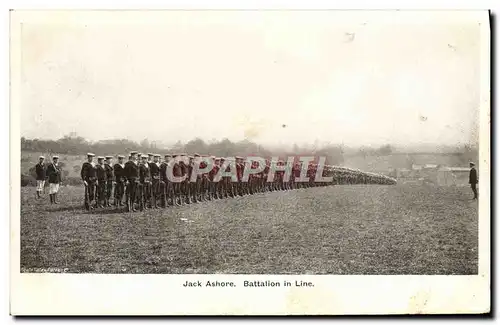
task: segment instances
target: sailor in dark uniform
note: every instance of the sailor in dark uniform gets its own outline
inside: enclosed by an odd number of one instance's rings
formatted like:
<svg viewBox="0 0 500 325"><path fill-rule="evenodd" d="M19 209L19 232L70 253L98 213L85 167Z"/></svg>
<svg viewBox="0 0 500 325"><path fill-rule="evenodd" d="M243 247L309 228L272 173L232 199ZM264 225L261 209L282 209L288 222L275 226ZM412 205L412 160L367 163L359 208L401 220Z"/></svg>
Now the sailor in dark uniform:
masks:
<svg viewBox="0 0 500 325"><path fill-rule="evenodd" d="M149 165L147 161L147 156L143 155L142 158L142 163L139 164L139 187L140 193L139 202L140 210L147 209L151 202L151 177Z"/></svg>
<svg viewBox="0 0 500 325"><path fill-rule="evenodd" d="M114 170L112 164L112 156L106 156L104 166L106 174L106 200L105 205L109 207L111 206L110 200L112 195L113 186L114 180Z"/></svg>
<svg viewBox="0 0 500 325"><path fill-rule="evenodd" d="M174 205L173 199L174 199L173 195L173 191L172 184L168 178L167 172L169 168L171 168L174 166L169 166L172 157L173 156L169 154L165 154L165 159L160 165L159 169L160 181L160 199L161 203L160 203L162 207L166 207L168 205ZM171 203L170 202L171 199Z"/></svg>
<svg viewBox="0 0 500 325"><path fill-rule="evenodd" d="M97 159L98 161L97 165L95 166L96 170L97 184L97 194L96 207L98 207L102 208L104 203L105 206L106 196L106 194L107 176L104 164L104 157L99 156Z"/></svg>
<svg viewBox="0 0 500 325"><path fill-rule="evenodd" d="M152 188L151 191L152 207L156 209L157 207L158 209L158 203L157 203L160 199L160 164L159 159L160 161L160 155L156 154L153 157L153 161L149 162L149 166L151 178L151 184Z"/></svg>
<svg viewBox="0 0 500 325"><path fill-rule="evenodd" d="M183 168L179 159L180 155L178 154L173 154L172 157L173 158L172 165L172 173L174 178L175 178L173 182L172 183L174 191L174 200L173 200L175 205L178 206L182 204L182 192L183 194L182 182L176 180L183 176Z"/></svg>
<svg viewBox="0 0 500 325"><path fill-rule="evenodd" d="M183 153L182 153L178 156L180 156L179 164L181 172L181 177L185 177L183 181L180 184L181 192L180 190L181 196L181 204L190 203L189 194L190 193L189 188L190 181L189 178L190 177L189 170L189 158L187 154Z"/></svg>
<svg viewBox="0 0 500 325"><path fill-rule="evenodd" d="M124 156L122 155L118 155L118 161L113 167L114 174L115 178L114 203L115 206L121 206L123 205L122 201L124 194L125 184L126 180L124 172Z"/></svg>
<svg viewBox="0 0 500 325"><path fill-rule="evenodd" d="M81 170L81 177L84 183L85 187L85 208L88 210L92 209L92 202L95 198L95 194L96 180L97 180L96 175L95 165L93 161L94 153L87 153L87 161L83 163Z"/></svg>
<svg viewBox="0 0 500 325"><path fill-rule="evenodd" d="M124 171L124 176L126 179L126 195L127 211L135 211L134 204L136 200L137 194L137 190L139 174L139 168L138 163L136 160L137 151L130 152L129 161L125 162Z"/></svg>

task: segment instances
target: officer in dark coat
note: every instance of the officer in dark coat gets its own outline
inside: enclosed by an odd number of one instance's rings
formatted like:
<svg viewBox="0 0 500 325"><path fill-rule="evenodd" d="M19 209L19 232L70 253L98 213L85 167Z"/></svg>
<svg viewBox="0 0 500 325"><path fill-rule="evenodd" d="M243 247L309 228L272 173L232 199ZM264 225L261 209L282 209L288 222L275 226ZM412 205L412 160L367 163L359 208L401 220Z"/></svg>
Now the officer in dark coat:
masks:
<svg viewBox="0 0 500 325"><path fill-rule="evenodd" d="M106 198L106 194L107 176L104 164L104 157L99 156L98 158L98 162L95 168L96 168L97 184L97 196L98 198L96 202L96 207L103 207L103 202L105 205Z"/></svg>
<svg viewBox="0 0 500 325"><path fill-rule="evenodd" d="M477 194L477 190L478 178L477 171L475 168L475 164L471 162L470 163L470 167L469 180L469 184L471 184L471 188L473 192L474 195L473 200L477 199L478 195Z"/></svg>
<svg viewBox="0 0 500 325"><path fill-rule="evenodd" d="M48 179L49 185L49 191L50 199L51 203L58 204L57 200L57 196L59 189L60 184L62 179L61 178L61 170L58 164L58 161L59 157L57 156L53 156L53 162L47 166L47 171L46 171Z"/></svg>
<svg viewBox="0 0 500 325"><path fill-rule="evenodd" d="M45 157L41 156L39 157L39 161L35 166L36 177L37 185L37 198L41 198L41 193L43 192L46 178L46 167L44 163L44 161Z"/></svg>
<svg viewBox="0 0 500 325"><path fill-rule="evenodd" d="M113 186L114 180L114 170L112 164L112 156L106 156L104 166L106 174L106 200L105 205L109 207L110 205L111 207L110 201L112 193Z"/></svg>
<svg viewBox="0 0 500 325"><path fill-rule="evenodd" d="M126 184L126 189L127 211L135 211L134 204L136 200L137 193L137 189L139 174L139 167L136 158L138 152L134 151L130 153L129 160L125 163L124 170L124 175L127 181Z"/></svg>
<svg viewBox="0 0 500 325"><path fill-rule="evenodd" d="M93 209L92 202L95 198L95 194L96 182L97 181L95 165L93 161L94 153L87 153L87 161L83 163L81 170L81 177L84 183L85 187L85 208L88 210Z"/></svg>
<svg viewBox="0 0 500 325"><path fill-rule="evenodd" d="M125 165L124 164L124 156L122 155L118 155L118 163L116 163L113 167L113 168L115 179L114 204L116 206L123 206L122 201L124 194L125 184L126 180L124 170Z"/></svg>

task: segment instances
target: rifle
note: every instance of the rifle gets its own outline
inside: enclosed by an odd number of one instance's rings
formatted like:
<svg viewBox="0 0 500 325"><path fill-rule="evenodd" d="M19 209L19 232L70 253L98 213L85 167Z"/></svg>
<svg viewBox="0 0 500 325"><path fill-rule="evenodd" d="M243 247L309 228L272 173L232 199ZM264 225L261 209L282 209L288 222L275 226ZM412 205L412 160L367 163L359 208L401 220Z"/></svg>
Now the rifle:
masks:
<svg viewBox="0 0 500 325"><path fill-rule="evenodd" d="M128 212L131 212L132 209L130 203L130 187L128 179L127 179L124 184L124 192L126 200L126 207L128 210Z"/></svg>
<svg viewBox="0 0 500 325"><path fill-rule="evenodd" d="M151 182L149 186L150 198L151 208L154 208L153 202L156 206L156 197L154 195L153 187L154 181L153 183L153 179L151 176Z"/></svg>
<svg viewBox="0 0 500 325"><path fill-rule="evenodd" d="M89 187L88 182L86 186L84 182L85 192L85 201L84 206L87 211L90 211L90 202L89 191Z"/></svg>

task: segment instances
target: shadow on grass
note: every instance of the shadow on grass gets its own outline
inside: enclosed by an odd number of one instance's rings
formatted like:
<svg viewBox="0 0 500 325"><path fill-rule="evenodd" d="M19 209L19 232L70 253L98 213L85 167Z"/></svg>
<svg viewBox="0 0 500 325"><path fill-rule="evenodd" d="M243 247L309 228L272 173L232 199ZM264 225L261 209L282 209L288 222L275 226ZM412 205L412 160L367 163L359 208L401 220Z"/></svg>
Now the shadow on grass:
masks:
<svg viewBox="0 0 500 325"><path fill-rule="evenodd" d="M124 214L128 214L133 215L140 214L146 212L155 212L166 211L170 210L175 207L160 208L156 209L150 209L144 210L136 209L135 211L131 212L127 211L124 207L118 208L111 207L109 208L99 208L88 211L84 209L82 208L76 210L80 210L83 214L94 215L100 215L119 214L117 213Z"/></svg>
<svg viewBox="0 0 500 325"><path fill-rule="evenodd" d="M72 211L84 210L83 204L81 205L63 206L50 206L48 209L49 212L57 212Z"/></svg>

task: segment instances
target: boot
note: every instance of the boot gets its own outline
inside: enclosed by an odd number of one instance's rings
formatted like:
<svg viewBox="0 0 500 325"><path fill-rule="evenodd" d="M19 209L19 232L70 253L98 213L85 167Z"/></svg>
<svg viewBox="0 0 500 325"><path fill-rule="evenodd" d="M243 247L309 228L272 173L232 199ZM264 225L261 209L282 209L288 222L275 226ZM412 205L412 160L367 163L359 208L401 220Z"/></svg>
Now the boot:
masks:
<svg viewBox="0 0 500 325"><path fill-rule="evenodd" d="M54 195L53 202L54 200L54 204L58 204L57 199L57 193L55 193Z"/></svg>
<svg viewBox="0 0 500 325"><path fill-rule="evenodd" d="M53 194L49 194L50 199L50 203L53 204L54 203Z"/></svg>
<svg viewBox="0 0 500 325"><path fill-rule="evenodd" d="M37 190L37 199L40 199L41 198L40 193L41 192Z"/></svg>

